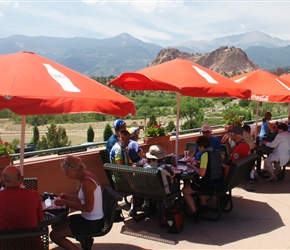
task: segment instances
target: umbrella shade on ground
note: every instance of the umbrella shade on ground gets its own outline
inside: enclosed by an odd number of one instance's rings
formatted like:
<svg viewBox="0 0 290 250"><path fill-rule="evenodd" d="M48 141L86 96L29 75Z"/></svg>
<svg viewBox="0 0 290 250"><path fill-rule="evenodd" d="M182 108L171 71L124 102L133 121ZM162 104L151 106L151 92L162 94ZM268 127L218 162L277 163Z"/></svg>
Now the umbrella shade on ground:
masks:
<svg viewBox="0 0 290 250"><path fill-rule="evenodd" d="M133 101L127 98L96 81L79 73L50 60L31 52L18 52L20 53L9 54L0 56L0 111L6 108L19 115L22 115L22 122L20 160L20 167L23 174L24 143L26 115L64 114L75 113L92 113L92 112L117 116L125 116L130 113L134 115L136 111L134 105Z"/></svg>
<svg viewBox="0 0 290 250"><path fill-rule="evenodd" d="M259 102L280 102L285 103L290 101L290 83L284 79L266 71L262 70L257 70L230 78L234 81L243 87L248 88L252 91L252 94L250 100L254 100L257 101L256 118L256 128L257 126L258 118ZM255 131L256 136L258 131Z"/></svg>
<svg viewBox="0 0 290 250"><path fill-rule="evenodd" d="M244 98L246 99L250 97L251 92L250 90L240 86L229 79L196 63L183 59L178 58L173 60L162 63L158 65L145 68L135 72L127 72L122 74L110 82L110 84L127 90L145 90L168 91L172 91L177 92L177 116L176 125L177 129L176 134L176 150L175 154L178 155L178 141L179 119L180 94L195 97L204 97L208 98L213 97L227 97Z"/></svg>

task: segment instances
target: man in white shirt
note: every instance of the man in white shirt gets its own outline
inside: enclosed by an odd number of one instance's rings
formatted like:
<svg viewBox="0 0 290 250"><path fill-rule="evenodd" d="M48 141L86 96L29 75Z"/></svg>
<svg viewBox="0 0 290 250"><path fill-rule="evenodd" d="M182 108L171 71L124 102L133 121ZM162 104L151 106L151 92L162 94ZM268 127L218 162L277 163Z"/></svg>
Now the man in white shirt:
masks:
<svg viewBox="0 0 290 250"><path fill-rule="evenodd" d="M265 181L276 181L277 177L274 171L273 165L271 164L279 162L279 164L280 170L282 166L286 165L289 160L290 154L290 133L286 130L288 130L288 126L283 123L278 125L278 133L275 139L271 142L263 141L263 144L274 149L271 155L264 160L264 169L268 171L269 172L271 176Z"/></svg>

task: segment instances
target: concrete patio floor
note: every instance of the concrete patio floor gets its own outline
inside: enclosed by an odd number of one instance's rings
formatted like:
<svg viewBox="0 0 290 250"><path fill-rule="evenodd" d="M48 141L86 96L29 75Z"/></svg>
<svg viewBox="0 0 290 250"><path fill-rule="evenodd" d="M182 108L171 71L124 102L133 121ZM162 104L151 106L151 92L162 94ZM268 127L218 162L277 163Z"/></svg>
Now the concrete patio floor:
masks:
<svg viewBox="0 0 290 250"><path fill-rule="evenodd" d="M92 249L110 250L117 249L115 250L156 249L259 249L290 249L290 217L290 172L289 168L283 181L267 182L263 178L258 176L258 180L255 184L245 183L232 191L234 207L230 213L222 213L221 219L216 222L204 220L194 223L191 218L184 216L184 229L178 234L171 234L167 233L166 228L159 227L156 213L143 221L137 222L128 217L129 206L123 203L120 203L123 207L124 222L114 223L112 230L106 236L94 238L94 244ZM51 242L50 249L56 250L61 249ZM80 244L76 242L80 249ZM159 242L155 240L159 238Z"/></svg>

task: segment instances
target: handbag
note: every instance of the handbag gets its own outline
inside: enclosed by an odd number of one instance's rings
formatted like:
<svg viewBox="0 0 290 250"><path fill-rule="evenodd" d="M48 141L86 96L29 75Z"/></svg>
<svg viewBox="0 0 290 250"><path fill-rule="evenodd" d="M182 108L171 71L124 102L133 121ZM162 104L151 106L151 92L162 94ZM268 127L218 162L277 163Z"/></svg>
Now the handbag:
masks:
<svg viewBox="0 0 290 250"><path fill-rule="evenodd" d="M184 226L183 215L182 210L183 212L182 205L180 204L175 204L165 210L165 218L167 230L168 233L176 233L176 234L181 232Z"/></svg>

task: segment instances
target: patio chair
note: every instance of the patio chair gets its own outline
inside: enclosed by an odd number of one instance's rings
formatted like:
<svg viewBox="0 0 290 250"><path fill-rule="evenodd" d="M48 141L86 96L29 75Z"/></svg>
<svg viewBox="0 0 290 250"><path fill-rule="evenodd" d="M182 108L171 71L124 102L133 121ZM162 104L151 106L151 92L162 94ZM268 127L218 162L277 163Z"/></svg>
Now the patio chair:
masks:
<svg viewBox="0 0 290 250"><path fill-rule="evenodd" d="M0 249L6 250L27 249L44 250L48 250L49 246L48 227L39 227L35 228L26 228L18 229L4 230L0 231Z"/></svg>
<svg viewBox="0 0 290 250"><path fill-rule="evenodd" d="M110 187L105 187L103 193L103 201L104 221L104 225L101 231L97 232L98 233L80 235L76 237L76 240L81 242L83 250L90 250L92 246L93 242L93 237L98 237L103 236L110 232L111 229L113 225L116 210L118 201L122 201L122 197Z"/></svg>
<svg viewBox="0 0 290 250"><path fill-rule="evenodd" d="M23 182L23 186L27 189L32 190L38 190L38 179L36 178L24 178Z"/></svg>

